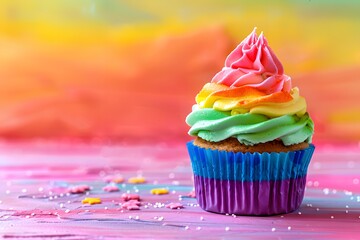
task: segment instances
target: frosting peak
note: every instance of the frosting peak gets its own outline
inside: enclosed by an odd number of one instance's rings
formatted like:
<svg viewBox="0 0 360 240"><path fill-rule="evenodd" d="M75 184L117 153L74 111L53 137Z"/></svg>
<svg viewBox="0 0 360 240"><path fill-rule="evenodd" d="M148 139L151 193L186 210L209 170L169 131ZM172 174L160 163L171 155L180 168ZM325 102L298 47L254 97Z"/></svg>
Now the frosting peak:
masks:
<svg viewBox="0 0 360 240"><path fill-rule="evenodd" d="M220 72L216 74L212 80L213 83L220 83L232 87L251 86L267 93L268 94L281 91L289 92L291 88L291 81L290 77L284 74L283 66L270 47L262 32L258 37L256 33L256 27L251 34L247 37L231 52L225 61L225 66Z"/></svg>
<svg viewBox="0 0 360 240"><path fill-rule="evenodd" d="M256 33L256 27L249 36L244 40L230 53L225 61L225 67L230 67L234 69L241 69L245 72L256 72L259 74L282 75L284 71L281 63L272 50L268 45L268 43L262 32L258 37Z"/></svg>

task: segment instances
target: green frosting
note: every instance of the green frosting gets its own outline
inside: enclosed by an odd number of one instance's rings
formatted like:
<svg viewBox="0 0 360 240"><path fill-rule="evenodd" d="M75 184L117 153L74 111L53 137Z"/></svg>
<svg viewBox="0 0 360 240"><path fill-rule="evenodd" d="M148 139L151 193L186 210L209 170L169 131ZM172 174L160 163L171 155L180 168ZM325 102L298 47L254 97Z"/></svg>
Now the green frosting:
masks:
<svg viewBox="0 0 360 240"><path fill-rule="evenodd" d="M193 110L187 117L186 122L190 127L189 134L193 136L198 136L205 140L213 142L218 142L231 137L236 137L240 143L247 145L251 145L268 142L273 140L280 139L284 145L291 145L303 142L305 141L310 143L311 141L314 130L314 126L313 122L307 113L301 117L294 115L286 115L275 118L270 118L264 115L247 113L243 114L231 115L230 112L222 112L209 108Z"/></svg>

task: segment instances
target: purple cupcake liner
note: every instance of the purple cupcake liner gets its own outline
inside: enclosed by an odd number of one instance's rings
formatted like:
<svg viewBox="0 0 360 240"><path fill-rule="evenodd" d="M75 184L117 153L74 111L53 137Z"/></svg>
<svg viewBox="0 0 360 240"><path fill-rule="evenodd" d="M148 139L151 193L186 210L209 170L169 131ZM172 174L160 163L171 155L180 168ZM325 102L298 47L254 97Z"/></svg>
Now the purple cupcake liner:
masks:
<svg viewBox="0 0 360 240"><path fill-rule="evenodd" d="M276 153L238 153L214 150L198 147L189 142L188 147L194 173L195 186L196 196L200 207L207 211L225 214L250 215L272 215L292 212L300 206L304 195L307 169L315 147L311 144L307 149L296 151Z"/></svg>
<svg viewBox="0 0 360 240"><path fill-rule="evenodd" d="M303 199L306 180L306 176L295 179L272 181L262 181L248 182L228 180L221 180L205 178L194 175L196 197L201 208L207 211L212 212L226 214L249 215L273 215L291 212L299 208Z"/></svg>

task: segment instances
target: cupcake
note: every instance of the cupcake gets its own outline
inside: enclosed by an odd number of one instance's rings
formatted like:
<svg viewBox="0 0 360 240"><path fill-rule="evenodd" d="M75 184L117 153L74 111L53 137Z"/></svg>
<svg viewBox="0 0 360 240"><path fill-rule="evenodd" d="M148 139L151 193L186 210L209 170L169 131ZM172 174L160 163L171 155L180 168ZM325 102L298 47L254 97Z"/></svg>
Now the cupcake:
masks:
<svg viewBox="0 0 360 240"><path fill-rule="evenodd" d="M292 87L291 78L284 74L283 66L268 45L267 41L262 33L258 37L255 30L233 50L226 59L224 68L214 76L211 82L205 84L196 97L196 103L187 117L186 122L190 127L189 134L196 138L187 144L193 171L196 196L200 207L207 211L224 214L251 215L272 215L292 212L300 207L303 198L306 182L307 169L314 150L311 142L314 129L314 124L307 112L305 99L300 95L298 87Z"/></svg>

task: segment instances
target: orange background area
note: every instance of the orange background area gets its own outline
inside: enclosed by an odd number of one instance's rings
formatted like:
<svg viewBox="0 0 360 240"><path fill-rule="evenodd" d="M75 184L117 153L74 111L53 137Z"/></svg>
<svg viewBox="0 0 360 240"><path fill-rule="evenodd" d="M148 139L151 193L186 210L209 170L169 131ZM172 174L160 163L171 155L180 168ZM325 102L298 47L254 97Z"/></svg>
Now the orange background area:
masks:
<svg viewBox="0 0 360 240"><path fill-rule="evenodd" d="M0 2L0 137L7 139L22 139L45 138L55 139L72 138L113 140L145 142L158 141L184 141L191 138L187 136L188 126L183 122L195 101L195 96L204 84L210 80L223 66L225 58L234 47L257 26L259 31L264 31L270 45L284 65L285 73L293 78L293 85L300 87L300 94L306 97L309 111L316 124L314 141L320 143L358 142L360 138L360 50L360 18L355 10L360 7L356 1L317 3L313 1L296 1L292 3L237 1L175 1L171 4L163 1L138 1L131 3L124 1L9 1Z"/></svg>

